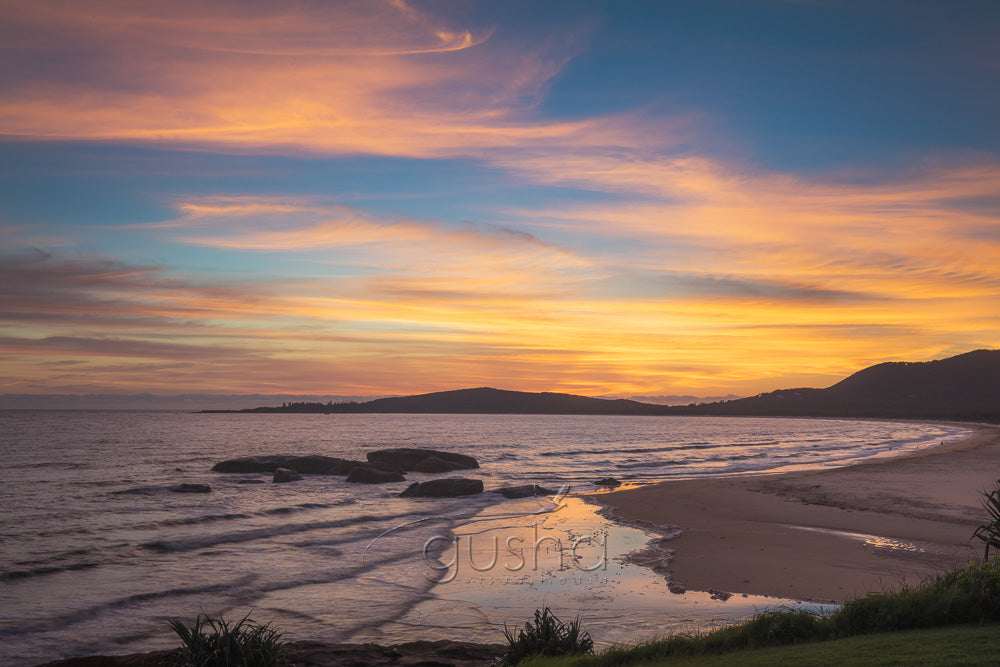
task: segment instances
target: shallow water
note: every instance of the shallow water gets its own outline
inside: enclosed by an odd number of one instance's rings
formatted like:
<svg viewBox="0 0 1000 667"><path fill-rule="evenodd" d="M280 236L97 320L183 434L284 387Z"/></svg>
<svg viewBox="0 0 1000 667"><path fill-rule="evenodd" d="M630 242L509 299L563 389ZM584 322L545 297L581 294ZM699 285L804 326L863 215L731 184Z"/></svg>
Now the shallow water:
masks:
<svg viewBox="0 0 1000 667"><path fill-rule="evenodd" d="M396 495L407 483L431 477L410 472L406 483L370 486L346 484L341 477L310 476L294 484L237 484L238 480L270 476L212 474L213 463L236 456L270 453L312 453L363 459L367 450L398 446L429 447L472 454L483 464L475 473L490 488L509 483L569 484L574 492L593 491L593 479L610 475L634 484L659 479L837 466L871 458L891 456L968 435L959 427L892 422L732 418L425 415L268 415L113 412L0 411L0 448L6 464L0 492L0 664L15 665L96 652L124 653L174 645L165 620L205 613L232 616L253 609L257 620L271 620L291 637L337 641L445 636L499 641L498 626L522 621L544 602L573 617L580 610L598 641L622 641L657 633L666 626L705 627L764 600L717 602L700 594L670 595L661 576L621 561L622 554L642 547L648 536L635 529L613 526L573 498L560 511L537 513L543 500L501 501L493 494L457 499L401 499ZM606 535L608 570L588 572L553 561L528 574L500 571L510 559L473 578L434 583L451 552L436 552L478 531L505 539L537 526L555 542L568 544L582 535ZM210 484L211 494L175 494L164 487L181 482Z"/></svg>

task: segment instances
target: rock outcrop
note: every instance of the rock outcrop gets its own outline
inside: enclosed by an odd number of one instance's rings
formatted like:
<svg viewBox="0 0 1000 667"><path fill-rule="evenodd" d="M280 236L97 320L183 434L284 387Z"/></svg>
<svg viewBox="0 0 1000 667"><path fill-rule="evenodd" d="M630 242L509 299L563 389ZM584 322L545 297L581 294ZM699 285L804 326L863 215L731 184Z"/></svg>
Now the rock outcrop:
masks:
<svg viewBox="0 0 1000 667"><path fill-rule="evenodd" d="M264 455L242 457L231 459L217 463L212 468L213 472L232 473L273 472L279 468L289 469L301 474L342 475L347 475L352 468L364 464L363 462L319 455Z"/></svg>
<svg viewBox="0 0 1000 667"><path fill-rule="evenodd" d="M368 461L374 464L379 463L397 466L405 471L417 471L417 466L429 459L435 458L452 466L451 470L465 469L474 469L479 468L479 462L473 457L461 454L428 449L408 448L394 448L374 451L367 454ZM446 472L450 470L425 470L422 472ZM440 463L430 462L429 466L440 467Z"/></svg>
<svg viewBox="0 0 1000 667"><path fill-rule="evenodd" d="M511 499L526 498L526 497L555 495L556 492L536 484L523 485L510 487L503 487L490 492L502 495L506 498Z"/></svg>
<svg viewBox="0 0 1000 667"><path fill-rule="evenodd" d="M605 487L616 487L621 485L620 481L612 477L607 477L598 480L594 482L595 485Z"/></svg>
<svg viewBox="0 0 1000 667"><path fill-rule="evenodd" d="M461 478L444 478L411 484L407 489L400 493L400 497L453 497L471 495L482 493L484 489L483 482L477 479Z"/></svg>
<svg viewBox="0 0 1000 667"><path fill-rule="evenodd" d="M413 667L419 665L441 667L484 667L496 665L505 650L505 646L496 644L478 644L445 640L433 641L416 641L390 646L383 646L375 644L332 644L315 641L293 641L286 644L285 653L289 663L299 667ZM47 663L42 667L161 667L168 659L170 651L157 651L148 653L111 656L91 656L70 658Z"/></svg>
<svg viewBox="0 0 1000 667"><path fill-rule="evenodd" d="M350 470L346 478L346 482L353 483L374 484L405 481L405 477L402 473L395 471L382 469L369 465L358 465Z"/></svg>

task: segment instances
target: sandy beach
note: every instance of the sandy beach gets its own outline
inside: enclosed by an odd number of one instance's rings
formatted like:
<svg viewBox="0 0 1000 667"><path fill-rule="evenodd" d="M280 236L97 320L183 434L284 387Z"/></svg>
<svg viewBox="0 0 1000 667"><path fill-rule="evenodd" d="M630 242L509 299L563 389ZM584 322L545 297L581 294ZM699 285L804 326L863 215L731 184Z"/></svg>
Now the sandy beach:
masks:
<svg viewBox="0 0 1000 667"><path fill-rule="evenodd" d="M992 488L1000 475L1000 427L979 424L975 437L902 457L829 470L734 478L673 481L596 496L614 518L674 534L661 543L673 554L664 565L672 581L694 590L716 590L824 601L843 601L871 591L913 583L982 554L981 542L968 543L973 531L986 517L981 505L981 491Z"/></svg>

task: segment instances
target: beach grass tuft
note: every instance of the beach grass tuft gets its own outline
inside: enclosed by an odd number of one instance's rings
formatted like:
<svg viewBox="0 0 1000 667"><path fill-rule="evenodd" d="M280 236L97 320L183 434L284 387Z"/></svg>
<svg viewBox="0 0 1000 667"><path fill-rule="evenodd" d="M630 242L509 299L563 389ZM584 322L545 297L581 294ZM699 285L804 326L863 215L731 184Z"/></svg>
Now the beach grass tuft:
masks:
<svg viewBox="0 0 1000 667"><path fill-rule="evenodd" d="M525 658L536 655L553 656L592 654L594 645L589 633L582 631L579 617L569 623L563 622L551 612L548 606L534 612L534 622L528 621L521 630L504 628L504 635L509 645L502 661L504 665L516 665Z"/></svg>
<svg viewBox="0 0 1000 667"><path fill-rule="evenodd" d="M165 662L170 665L189 667L284 667L290 664L286 658L281 633L271 628L269 624L257 624L248 615L237 621L231 622L224 619L198 616L190 627L178 619L170 620L170 626L182 641L182 646L167 655Z"/></svg>

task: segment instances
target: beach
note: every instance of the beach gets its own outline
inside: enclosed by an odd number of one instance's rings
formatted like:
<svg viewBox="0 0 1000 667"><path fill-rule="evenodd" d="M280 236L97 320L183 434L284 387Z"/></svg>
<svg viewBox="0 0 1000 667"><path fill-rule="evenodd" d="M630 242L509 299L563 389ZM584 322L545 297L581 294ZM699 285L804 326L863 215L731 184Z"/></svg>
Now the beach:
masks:
<svg viewBox="0 0 1000 667"><path fill-rule="evenodd" d="M981 504L982 491L992 489L1000 475L1000 427L979 424L974 437L896 458L825 470L751 476L670 481L596 496L614 519L665 533L660 552L671 554L660 562L673 583L698 591L715 590L840 603L871 591L917 584L929 576L982 555L982 542L968 542L976 527L987 518Z"/></svg>

